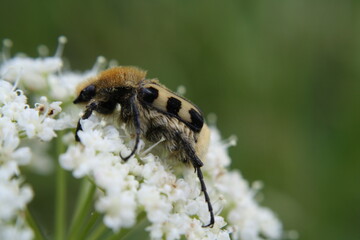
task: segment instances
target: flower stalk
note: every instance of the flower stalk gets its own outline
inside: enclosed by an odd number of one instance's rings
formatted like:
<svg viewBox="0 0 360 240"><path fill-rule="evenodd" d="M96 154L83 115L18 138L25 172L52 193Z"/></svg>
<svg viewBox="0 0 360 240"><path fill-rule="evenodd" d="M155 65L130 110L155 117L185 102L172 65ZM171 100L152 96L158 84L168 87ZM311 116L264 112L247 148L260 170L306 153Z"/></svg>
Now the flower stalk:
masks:
<svg viewBox="0 0 360 240"><path fill-rule="evenodd" d="M100 215L99 213L95 211L91 211L90 214L90 218L86 224L85 223L85 227L81 234L80 234L78 239L86 239L86 235L87 236L89 235L91 230L95 227L96 224L99 219Z"/></svg>
<svg viewBox="0 0 360 240"><path fill-rule="evenodd" d="M104 239L102 238L100 237L103 236L106 231L108 231L108 228L102 223L100 223L94 230L89 237L88 240Z"/></svg>
<svg viewBox="0 0 360 240"><path fill-rule="evenodd" d="M45 238L36 221L34 220L32 215L28 208L25 211L26 218L26 222L30 225L29 226L32 230L34 234L34 238L38 240L45 240Z"/></svg>
<svg viewBox="0 0 360 240"><path fill-rule="evenodd" d="M93 199L96 188L96 186L91 183L85 178L82 182L80 192L78 196L78 200L75 209L75 211L70 229L69 235L68 239L70 240L75 239L73 240L80 239L79 236L83 224L89 212L91 212ZM89 226L94 225L88 223Z"/></svg>
<svg viewBox="0 0 360 240"><path fill-rule="evenodd" d="M65 239L66 229L66 223L65 225L66 219L66 174L65 170L64 170L57 161L56 166L56 185L55 208L55 239L60 240ZM62 132L58 132L58 136L55 141L56 153L56 160L60 154L64 151L64 146L61 140Z"/></svg>

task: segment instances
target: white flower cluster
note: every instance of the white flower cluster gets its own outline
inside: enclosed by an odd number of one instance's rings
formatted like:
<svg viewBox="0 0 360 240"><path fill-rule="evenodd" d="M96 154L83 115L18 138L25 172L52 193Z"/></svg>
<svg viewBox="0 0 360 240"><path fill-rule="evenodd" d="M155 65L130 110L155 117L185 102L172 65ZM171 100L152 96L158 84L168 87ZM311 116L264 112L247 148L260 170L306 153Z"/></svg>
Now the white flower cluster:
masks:
<svg viewBox="0 0 360 240"><path fill-rule="evenodd" d="M194 170L185 166L175 166L164 157L159 157L147 152L142 141L140 152L126 162L120 161L119 152L125 154L131 150L130 144L123 142L130 137L124 126L116 127L116 123L108 119L102 119L98 116L94 115L86 120L82 120L83 131L78 132L83 145L71 145L66 153L60 157L60 162L64 168L73 171L74 177L90 176L101 190L96 202L96 210L105 214L104 221L106 225L116 231L122 228L128 228L136 224L136 216L143 208L151 225L147 228L152 239L179 239L184 236L188 239L232 239L254 240L260 239L264 236L269 239L278 239L282 233L281 224L270 210L259 206L254 199L257 189L252 189L237 171L228 171L227 166L231 163L226 149L230 144L222 141L217 130L212 128L212 136L208 154L203 168L205 180L209 191L216 214L215 224L213 228L205 228L201 227L209 222L209 213ZM183 177L174 174L178 169ZM220 216L222 212L226 212L225 216Z"/></svg>
<svg viewBox="0 0 360 240"><path fill-rule="evenodd" d="M222 141L219 133L215 128L211 129L211 141L203 169L205 180L215 213L215 224L213 228L203 228L209 221L209 212L196 175L193 168L175 163L167 159L166 154L158 156L142 140L138 153L126 162L121 161L119 153L125 154L129 153L134 142L124 125L119 125L115 118L105 118L94 113L89 119L81 121L83 131L78 132L82 143L76 143L65 136L62 141L69 146L66 152L60 156L59 160L62 167L73 172L75 178L90 177L99 189L95 205L96 210L104 214L104 224L115 231L135 226L144 211L150 224L147 228L152 239L230 239L254 240L280 238L282 234L282 225L270 210L259 205L254 198L258 189L249 187L247 181L242 178L239 172L227 170L231 162L227 152L228 142ZM23 138L48 141L56 137L56 131L75 127L79 115L71 103L76 84L97 73L95 68L81 75L71 72L61 72L62 62L59 56L42 58L15 57L4 62L0 68L0 239L31 239L34 235L26 224L23 212L33 195L31 188L24 183L18 166L28 165L31 161L32 152L29 147L19 147ZM17 89L18 86L31 93L38 103L31 108L23 91ZM63 101L63 113L58 100Z"/></svg>
<svg viewBox="0 0 360 240"><path fill-rule="evenodd" d="M0 66L0 239L33 239L34 235L32 231L27 224L25 218L27 205L33 197L33 190L28 184L24 183L25 180L20 171L20 167L28 166L39 159L33 157L33 152L29 146L22 146L25 139L27 145L36 144L40 142L49 141L57 136L55 131L75 126L70 120L70 116L65 114L58 116L62 109L59 101L49 102L47 97L40 95L40 92L49 89L53 89L64 90L53 84L51 85L50 80L55 78L62 65L62 60L58 57L41 58L35 59L22 56L8 59L4 52L2 53L3 61ZM27 92L32 92L31 96L38 102L31 107L28 102L28 99L19 87L23 88ZM57 76L57 81L61 81L61 77ZM53 95L49 97L56 99Z"/></svg>
<svg viewBox="0 0 360 240"><path fill-rule="evenodd" d="M267 208L259 206L255 199L255 196L261 186L260 182L255 182L252 187L249 187L249 183L241 176L240 172L234 170L230 171L226 168L230 163L231 161L227 152L227 147L233 144L233 140L229 142L222 142L219 133L217 129L212 128L212 139L204 170L209 173L213 185L226 201L224 209L227 214L226 219L231 230L233 239L241 239L246 240L263 239L259 236L264 236L270 239L277 239L281 237L282 233L282 226L280 222L271 211Z"/></svg>
<svg viewBox="0 0 360 240"><path fill-rule="evenodd" d="M27 99L20 90L15 90L13 85L6 81L0 79L0 174L0 239L32 239L32 232L25 223L23 213L26 208L27 203L32 199L33 193L31 188L27 185L22 184L23 180L19 177L20 173L19 166L30 164L31 155L31 151L29 147L19 147L21 142L20 137L34 138L36 136L41 139L48 140L55 136L53 125L55 120L40 113L38 109L30 108L27 104ZM49 110L52 106L55 113L59 108L59 103L54 103L49 105ZM44 104L46 99L43 99Z"/></svg>

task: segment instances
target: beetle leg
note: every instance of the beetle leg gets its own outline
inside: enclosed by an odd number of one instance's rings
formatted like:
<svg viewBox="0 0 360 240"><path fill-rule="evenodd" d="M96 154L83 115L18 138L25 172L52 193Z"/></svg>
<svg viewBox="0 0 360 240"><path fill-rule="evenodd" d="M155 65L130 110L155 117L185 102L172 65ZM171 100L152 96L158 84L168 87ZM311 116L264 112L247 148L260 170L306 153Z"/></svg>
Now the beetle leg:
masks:
<svg viewBox="0 0 360 240"><path fill-rule="evenodd" d="M81 119L88 119L91 115L94 110L96 110L97 106L98 105L94 102L90 104L89 104L86 109L84 113L80 119L79 120L77 124L77 127L75 133L75 140L79 142L80 142L80 137L79 139L78 132L83 129L82 128L81 123L80 124Z"/></svg>
<svg viewBox="0 0 360 240"><path fill-rule="evenodd" d="M201 190L204 194L205 200L208 206L208 210L210 214L210 223L206 225L201 226L204 227L213 227L213 226L215 222L213 210L209 195L208 195L205 183L203 179L203 175L200 167L195 167L195 170L197 173L198 178L200 182L201 188Z"/></svg>
<svg viewBox="0 0 360 240"><path fill-rule="evenodd" d="M81 119L88 119L91 115L93 111L96 111L102 114L109 114L113 112L116 107L116 102L109 101L107 102L93 102L87 106L87 107ZM80 139L78 135L78 131L82 130L82 127L79 119L75 133L75 140L79 142L80 140Z"/></svg>
<svg viewBox="0 0 360 240"><path fill-rule="evenodd" d="M138 147L139 142L140 138L141 129L140 126L140 122L139 111L135 103L134 102L134 96L130 101L131 107L133 114L133 118L135 130L136 137L135 141L135 145L132 151L128 156L124 157L121 156L121 152L120 155L121 159L125 161L127 161L130 157L134 155Z"/></svg>
<svg viewBox="0 0 360 240"><path fill-rule="evenodd" d="M191 159L191 162L194 167L201 185L201 190L204 194L205 200L208 206L208 210L210 214L210 223L206 225L203 225L203 227L213 227L215 221L214 216L213 209L206 187L203 177L202 170L201 172L201 167L203 164L200 159L198 158L194 152L192 152L193 156ZM197 164L200 162L201 162L201 165Z"/></svg>
<svg viewBox="0 0 360 240"><path fill-rule="evenodd" d="M184 147L190 161L194 168L200 182L201 188L201 190L204 194L205 200L208 206L208 210L210 214L210 223L206 225L203 225L203 227L213 227L213 226L215 222L212 204L211 203L209 195L208 195L201 168L203 166L203 162L197 156L195 151L192 146L191 146L179 135L178 134L178 138Z"/></svg>

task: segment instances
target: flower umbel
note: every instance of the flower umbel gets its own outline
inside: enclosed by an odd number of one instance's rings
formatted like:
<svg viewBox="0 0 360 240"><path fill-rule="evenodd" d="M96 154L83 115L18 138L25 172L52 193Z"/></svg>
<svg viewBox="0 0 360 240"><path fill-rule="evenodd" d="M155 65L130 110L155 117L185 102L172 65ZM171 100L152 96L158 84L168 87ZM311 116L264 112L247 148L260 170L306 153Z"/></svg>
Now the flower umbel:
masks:
<svg viewBox="0 0 360 240"><path fill-rule="evenodd" d="M72 226L68 234L71 239L99 234L99 239L106 239L109 234L117 234L120 238L122 233L144 222L151 239L240 239L244 240L269 239L279 239L282 234L281 223L270 210L259 205L254 198L258 189L251 187L238 171L228 169L231 160L227 152L230 143L222 140L216 127L211 127L211 141L203 169L204 177L214 209L215 217L215 224L213 228L201 227L209 222L209 212L199 185L199 181L193 169L168 158L167 154L141 140L138 152L126 162L121 160L119 153L126 155L131 151L134 141L130 130L115 117L105 117L95 113L88 119L81 121L82 129L79 133L80 143L75 143L73 131L81 111L72 104L76 85L97 73L104 61L101 57L95 67L85 73L75 73L69 70L63 70L60 49L54 57L41 57L37 58L21 57L7 58L0 66L0 239L47 239L24 216L27 211L27 205L35 194L20 170L43 158L31 146L40 142L49 142L57 138L56 144L67 146L67 150L57 157L62 168L71 171L75 178L88 179L96 192L88 192L89 203L94 198L94 210L103 216L102 222L109 230L104 232L98 231L102 224L95 221L98 215L94 215L94 230L90 225L92 221L74 216ZM80 228L79 222L88 223L88 227ZM55 144L48 144L45 149L51 149ZM35 100L36 104L31 104L28 99Z"/></svg>

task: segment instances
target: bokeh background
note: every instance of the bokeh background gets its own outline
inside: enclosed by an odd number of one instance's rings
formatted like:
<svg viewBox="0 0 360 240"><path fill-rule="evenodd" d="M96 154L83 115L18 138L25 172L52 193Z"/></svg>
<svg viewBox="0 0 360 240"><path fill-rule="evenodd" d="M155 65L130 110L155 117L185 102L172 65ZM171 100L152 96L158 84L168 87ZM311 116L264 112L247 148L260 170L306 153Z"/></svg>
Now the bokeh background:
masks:
<svg viewBox="0 0 360 240"><path fill-rule="evenodd" d="M120 65L136 65L148 70L148 76L158 78L174 91L180 85L186 86L186 96L202 108L204 114L217 113L217 125L225 139L234 134L238 139L238 145L229 150L233 160L232 167L239 169L248 181L261 180L265 183L263 204L275 211L284 224L286 230L297 230L301 239L360 239L360 139L360 2L355 0L247 0L235 1L229 0L215 1L211 0L95 1L54 0L50 1L1 0L0 39L9 38L15 43L12 52L24 52L31 56L37 56L37 47L41 44L47 45L51 51L55 51L58 36L65 35L68 39L64 54L74 70L90 69L99 55L118 60ZM47 194L37 193L33 204L41 206L42 202L54 198L51 191ZM52 174L43 186L51 190Z"/></svg>

